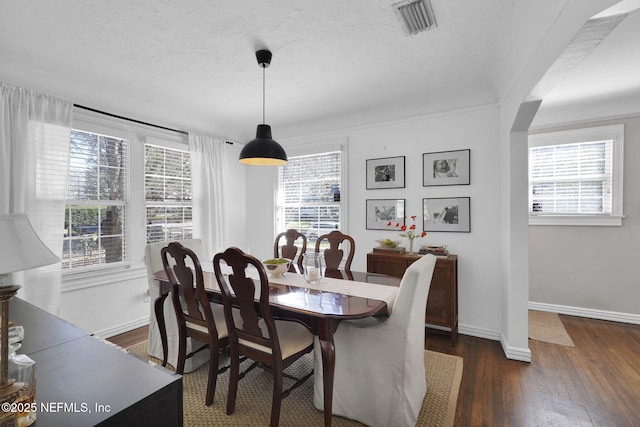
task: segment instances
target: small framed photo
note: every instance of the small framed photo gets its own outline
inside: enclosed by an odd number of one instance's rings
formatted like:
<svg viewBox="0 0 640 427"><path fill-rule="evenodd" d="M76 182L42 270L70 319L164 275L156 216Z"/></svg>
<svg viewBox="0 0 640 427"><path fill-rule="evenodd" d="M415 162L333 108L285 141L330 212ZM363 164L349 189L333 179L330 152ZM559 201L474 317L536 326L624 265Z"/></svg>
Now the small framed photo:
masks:
<svg viewBox="0 0 640 427"><path fill-rule="evenodd" d="M429 153L423 153L423 186L461 185L470 184L470 149L465 150L449 151Z"/></svg>
<svg viewBox="0 0 640 427"><path fill-rule="evenodd" d="M405 188L405 156L399 156L397 157L392 157L366 160L366 189Z"/></svg>
<svg viewBox="0 0 640 427"><path fill-rule="evenodd" d="M470 232L470 197L460 197L458 198L427 198L423 199L423 229L428 232L437 231L462 232Z"/></svg>
<svg viewBox="0 0 640 427"><path fill-rule="evenodd" d="M366 229L381 230L389 230L398 231L394 226L398 223L404 225L405 217L405 199L366 199ZM393 223L391 227L388 226L389 222Z"/></svg>

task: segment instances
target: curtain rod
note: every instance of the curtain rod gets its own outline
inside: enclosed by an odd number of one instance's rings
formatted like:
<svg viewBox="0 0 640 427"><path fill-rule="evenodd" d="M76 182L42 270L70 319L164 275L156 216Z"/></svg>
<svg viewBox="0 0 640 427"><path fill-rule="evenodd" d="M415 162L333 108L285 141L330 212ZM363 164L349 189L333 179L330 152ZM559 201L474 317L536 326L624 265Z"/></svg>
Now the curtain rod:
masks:
<svg viewBox="0 0 640 427"><path fill-rule="evenodd" d="M97 113L111 117L120 119L136 123L153 127L186 135L188 135L188 132L159 125L154 124L130 118L106 112L100 110L85 106L73 103L74 107ZM232 145L235 144L231 141L224 141L228 144Z"/></svg>
<svg viewBox="0 0 640 427"><path fill-rule="evenodd" d="M120 119L136 123L153 127L182 134L188 135L188 132L159 125L154 124L134 119L110 113L89 107L73 103L74 107L97 113L111 117Z"/></svg>

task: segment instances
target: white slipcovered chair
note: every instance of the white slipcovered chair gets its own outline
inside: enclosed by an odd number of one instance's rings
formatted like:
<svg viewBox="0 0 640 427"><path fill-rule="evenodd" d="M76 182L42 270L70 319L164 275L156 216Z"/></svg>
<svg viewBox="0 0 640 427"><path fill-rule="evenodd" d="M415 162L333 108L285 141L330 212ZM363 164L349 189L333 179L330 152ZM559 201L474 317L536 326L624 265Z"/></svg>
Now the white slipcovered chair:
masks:
<svg viewBox="0 0 640 427"><path fill-rule="evenodd" d="M369 426L415 426L427 388L424 365L425 349L425 313L428 294L436 259L433 255L425 255L405 270L390 317L383 321L372 318L355 321L342 321L334 335L335 351L335 371L332 408L332 413L359 421ZM322 363L317 337L315 341L314 392L314 404L319 410L324 410Z"/></svg>
<svg viewBox="0 0 640 427"><path fill-rule="evenodd" d="M161 255L161 250L168 245L170 241L147 243L145 250L145 263L147 267L150 301L150 318L148 336L148 355L162 360L163 354L161 339L154 309L154 302L159 294L159 282L153 279L152 275L156 272L164 270ZM179 335L176 315L170 295L164 301L163 307L167 338L168 352L167 362L175 368L177 365L178 357ZM209 349L204 349L185 361L184 373L188 373L193 371L209 360ZM201 239L175 240L195 252L199 257L205 255ZM187 354L206 344L187 337Z"/></svg>

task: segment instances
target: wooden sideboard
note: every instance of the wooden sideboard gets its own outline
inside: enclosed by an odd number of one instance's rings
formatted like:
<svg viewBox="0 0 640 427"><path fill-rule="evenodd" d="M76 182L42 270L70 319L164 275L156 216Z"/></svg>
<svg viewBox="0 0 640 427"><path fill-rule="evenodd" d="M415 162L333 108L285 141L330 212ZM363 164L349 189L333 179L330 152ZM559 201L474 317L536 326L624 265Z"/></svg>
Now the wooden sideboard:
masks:
<svg viewBox="0 0 640 427"><path fill-rule="evenodd" d="M457 339L458 325L457 255L450 255L446 257L438 257L430 286L425 319L426 327L432 326L438 330L449 330L452 345L455 345ZM408 267L422 256L414 253L406 253L401 255L390 253L372 252L367 254L367 272L386 274L401 278Z"/></svg>
<svg viewBox="0 0 640 427"><path fill-rule="evenodd" d="M14 297L10 302L9 319L24 328L25 336L19 353L29 355L36 363L36 385L37 417L34 426L137 426L144 425L167 426L183 426L183 390L182 377L159 366L155 366L102 342L81 329L18 298Z"/></svg>

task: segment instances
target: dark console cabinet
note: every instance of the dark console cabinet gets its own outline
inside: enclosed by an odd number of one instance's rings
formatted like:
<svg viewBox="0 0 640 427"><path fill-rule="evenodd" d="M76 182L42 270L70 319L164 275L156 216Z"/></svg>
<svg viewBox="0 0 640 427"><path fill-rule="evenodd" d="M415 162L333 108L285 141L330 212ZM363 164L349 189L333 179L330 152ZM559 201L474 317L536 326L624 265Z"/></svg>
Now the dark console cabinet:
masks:
<svg viewBox="0 0 640 427"><path fill-rule="evenodd" d="M430 287L425 318L426 326L433 326L440 330L444 329L450 332L452 346L456 343L458 327L458 316L457 255L451 255L444 257L438 256ZM414 254L399 254L376 252L367 253L367 272L386 274L401 278L408 266L419 259L422 255Z"/></svg>

